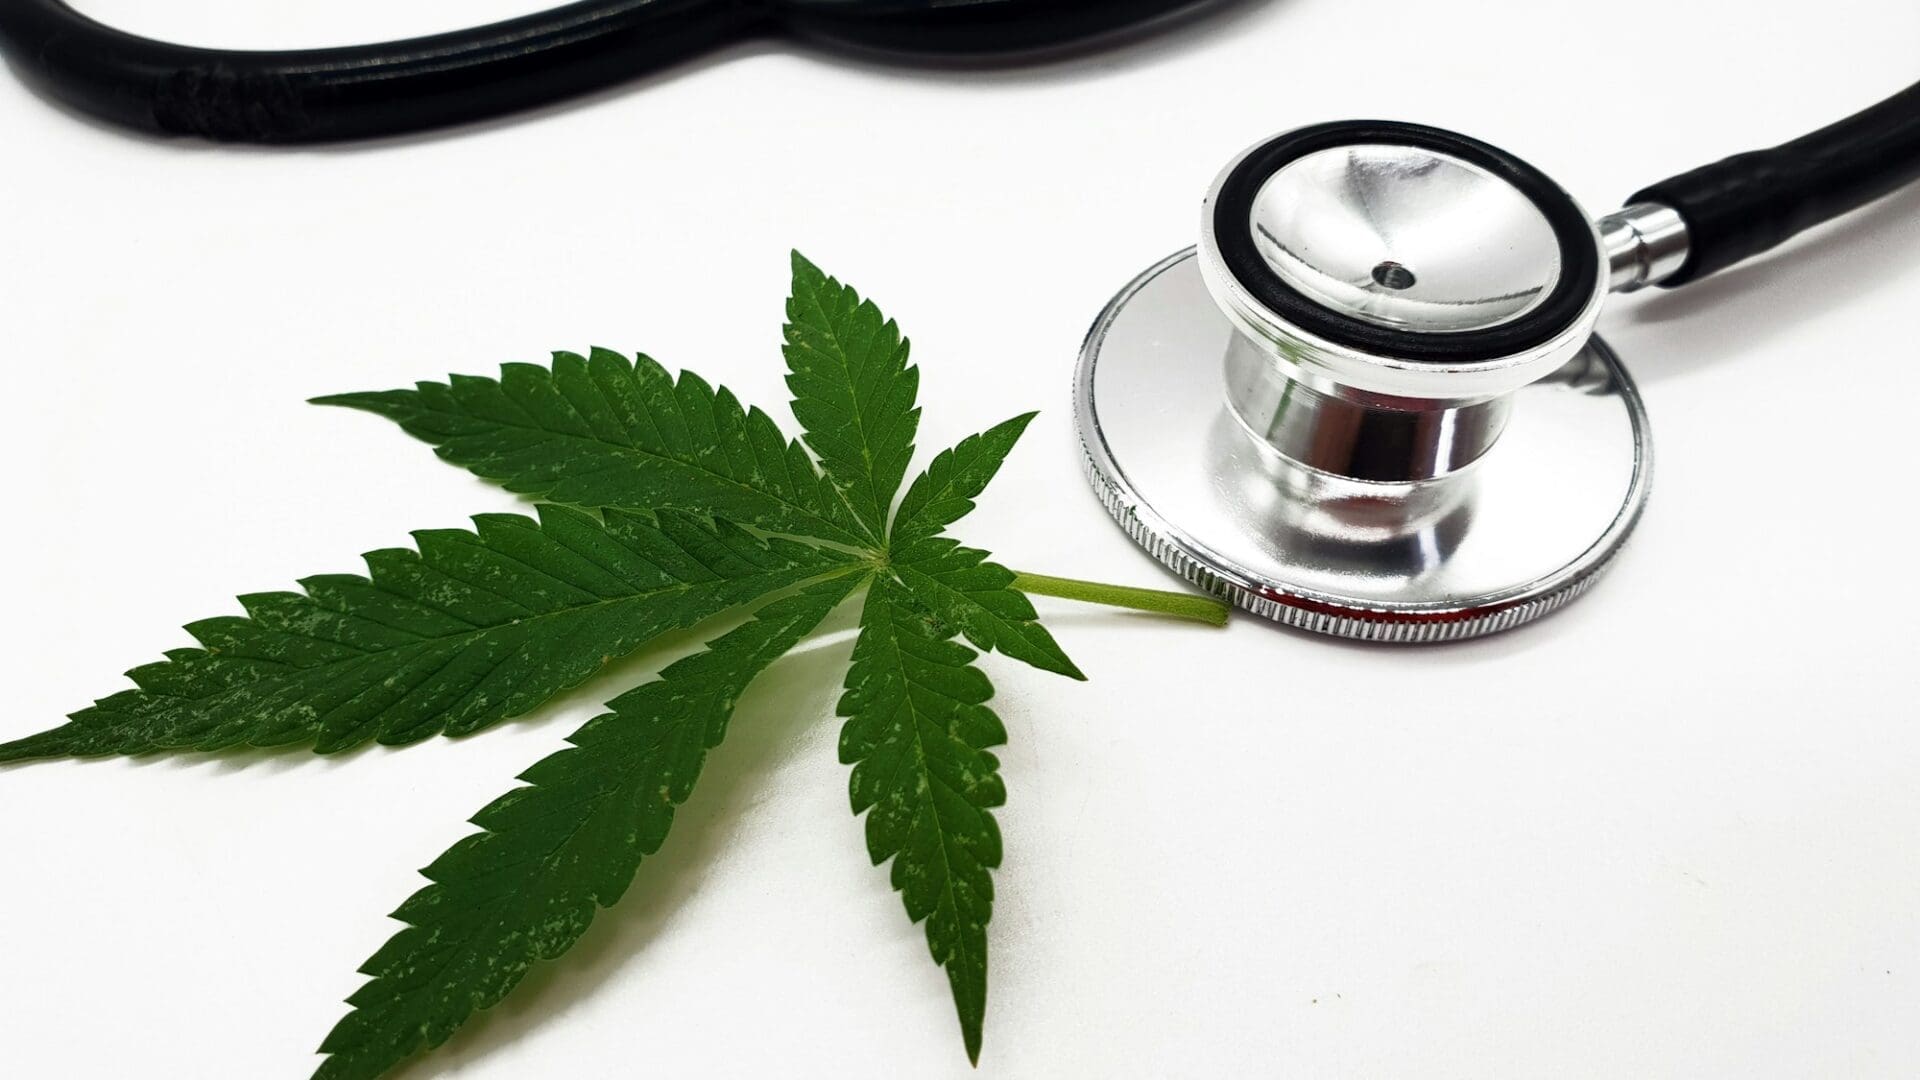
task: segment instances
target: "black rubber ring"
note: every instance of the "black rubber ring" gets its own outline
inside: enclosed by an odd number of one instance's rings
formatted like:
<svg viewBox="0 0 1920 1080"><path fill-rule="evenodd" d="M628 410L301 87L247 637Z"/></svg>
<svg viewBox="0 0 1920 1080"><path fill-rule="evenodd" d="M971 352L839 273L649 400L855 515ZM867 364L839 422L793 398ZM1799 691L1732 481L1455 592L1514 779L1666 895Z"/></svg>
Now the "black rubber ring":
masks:
<svg viewBox="0 0 1920 1080"><path fill-rule="evenodd" d="M1544 345L1572 325L1585 310L1598 283L1600 257L1589 220L1571 197L1541 171L1505 151L1458 133L1422 125L1389 121L1344 121L1306 127L1281 135L1250 152L1223 181L1216 198L1212 224L1217 248L1229 273L1255 298L1283 320L1323 340L1365 352L1417 361L1457 363L1494 360ZM1251 219L1254 199L1270 177L1287 164L1318 150L1361 144L1404 146L1442 152L1480 167L1507 181L1538 208L1550 225L1558 245L1563 272L1545 300L1517 319L1491 327L1462 331L1413 331L1390 328L1338 313L1300 293L1275 274L1255 245Z"/></svg>

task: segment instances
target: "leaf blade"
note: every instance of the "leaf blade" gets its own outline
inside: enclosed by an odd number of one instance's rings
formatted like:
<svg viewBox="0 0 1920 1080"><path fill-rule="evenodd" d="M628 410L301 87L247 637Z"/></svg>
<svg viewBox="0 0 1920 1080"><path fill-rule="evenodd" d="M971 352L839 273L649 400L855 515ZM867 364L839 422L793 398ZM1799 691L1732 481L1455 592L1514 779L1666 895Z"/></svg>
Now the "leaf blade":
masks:
<svg viewBox="0 0 1920 1080"><path fill-rule="evenodd" d="M864 814L868 852L877 866L891 859L890 881L901 894L911 922L923 924L932 957L947 973L969 1060L978 1063L987 993L987 925L991 918L993 887L990 873L1001 862L1001 835L989 811L1004 804L1006 791L989 748L1005 742L1005 727L985 704L994 693L990 683L974 664L975 652L951 640L954 631L917 611L905 589L882 578L870 588L838 715L846 718L839 744L841 762L853 766L849 787L853 813Z"/></svg>
<svg viewBox="0 0 1920 1080"><path fill-rule="evenodd" d="M556 958L576 943L598 911L619 901L645 858L657 851L711 750L723 740L736 702L751 681L804 637L864 579L857 569L767 604L747 623L712 642L706 650L670 665L658 679L622 695L568 740L573 745L533 765L520 777L527 781L474 815L482 831L462 839L422 872L432 881L393 914L407 925L362 966L370 980L348 1000L354 1007L323 1041L316 1080L371 1080L421 1050L440 1045L473 1014L502 1000L535 963Z"/></svg>
<svg viewBox="0 0 1920 1080"><path fill-rule="evenodd" d="M668 511L651 519L611 510L604 522L581 511L546 504L537 521L513 515L479 515L475 531L437 530L416 533L417 550L389 549L368 554L369 576L326 575L304 579L304 591L243 596L246 617L227 616L188 625L202 648L176 651L167 660L130 671L136 685L75 714L66 725L0 746L0 762L51 756L92 756L313 742L319 752L335 752L373 740L401 746L439 733L466 734L531 710L655 637L846 564L850 557L790 542L758 540L731 524Z"/></svg>
<svg viewBox="0 0 1920 1080"><path fill-rule="evenodd" d="M352 408L386 417L431 446L447 461L513 491L583 508L678 509L722 517L771 532L858 546L872 541L799 444L787 438L762 410L745 408L728 389L712 387L689 371L676 378L643 354L632 360L598 348L589 357L556 352L550 366L505 364L498 379L452 375L447 383L421 382L413 389L332 395L313 399L314 403Z"/></svg>
<svg viewBox="0 0 1920 1080"><path fill-rule="evenodd" d="M803 426L805 439L870 536L875 542L885 536L893 500L910 464L920 411L916 404L919 370L909 364L910 344L874 304L820 270L796 251L792 255L792 289L786 308L783 351L788 364L793 413Z"/></svg>
<svg viewBox="0 0 1920 1080"><path fill-rule="evenodd" d="M918 603L959 630L977 648L992 650L1044 670L1082 681L1086 678L1039 621L1030 600L1013 586L1014 572L987 560L985 551L963 547L949 537L923 539L896 553L892 562L894 571Z"/></svg>
<svg viewBox="0 0 1920 1080"><path fill-rule="evenodd" d="M902 500L890 534L890 544L901 548L934 536L975 509L974 501L982 494L1037 413L1029 412L967 437L953 447L940 452L912 484Z"/></svg>

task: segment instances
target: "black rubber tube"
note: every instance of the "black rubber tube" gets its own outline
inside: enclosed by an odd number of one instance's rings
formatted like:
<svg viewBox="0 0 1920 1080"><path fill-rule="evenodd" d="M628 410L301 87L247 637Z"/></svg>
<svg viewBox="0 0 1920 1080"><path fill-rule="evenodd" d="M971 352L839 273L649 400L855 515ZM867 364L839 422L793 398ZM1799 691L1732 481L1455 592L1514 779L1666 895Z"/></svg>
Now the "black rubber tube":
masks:
<svg viewBox="0 0 1920 1080"><path fill-rule="evenodd" d="M1658 203L1676 209L1688 227L1690 253L1679 271L1658 283L1666 288L1686 284L1770 249L1803 230L1861 206L1920 177L1920 83L1830 126L1774 148L1739 154L1646 187L1628 198L1627 203Z"/></svg>
<svg viewBox="0 0 1920 1080"><path fill-rule="evenodd" d="M260 52L203 49L140 38L87 19L59 0L0 0L0 44L24 77L81 111L130 127L166 134L188 134L229 141L292 142L356 138L407 132L491 116L604 86L742 34L762 16L738 5L710 0L588 0L544 13L433 37L333 49Z"/></svg>
<svg viewBox="0 0 1920 1080"><path fill-rule="evenodd" d="M340 48L286 51L217 50L172 44L128 34L85 17L60 0L0 0L0 48L22 77L76 110L147 132L268 143L355 139L408 132L491 117L604 87L756 32L787 30L873 49L910 53L1019 51L1056 46L1129 25L1207 0L586 0L534 15L436 36Z"/></svg>

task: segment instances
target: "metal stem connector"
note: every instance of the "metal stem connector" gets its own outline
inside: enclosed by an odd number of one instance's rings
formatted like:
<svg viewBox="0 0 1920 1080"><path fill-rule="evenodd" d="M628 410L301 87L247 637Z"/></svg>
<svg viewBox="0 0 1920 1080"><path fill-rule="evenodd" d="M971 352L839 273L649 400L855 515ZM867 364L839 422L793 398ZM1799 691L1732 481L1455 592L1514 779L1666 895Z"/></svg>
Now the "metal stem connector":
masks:
<svg viewBox="0 0 1920 1080"><path fill-rule="evenodd" d="M1687 261L1690 245L1687 225L1678 212L1667 206L1651 203L1635 203L1602 218L1596 224L1609 265L1611 291L1630 292L1659 282L1677 272Z"/></svg>

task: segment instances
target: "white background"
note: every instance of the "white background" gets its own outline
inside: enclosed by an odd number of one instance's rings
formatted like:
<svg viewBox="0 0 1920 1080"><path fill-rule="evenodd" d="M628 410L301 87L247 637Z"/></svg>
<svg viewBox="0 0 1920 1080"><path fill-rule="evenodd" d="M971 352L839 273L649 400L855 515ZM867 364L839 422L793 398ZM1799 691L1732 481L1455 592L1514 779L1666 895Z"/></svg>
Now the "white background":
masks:
<svg viewBox="0 0 1920 1080"><path fill-rule="evenodd" d="M601 344L692 367L785 415L777 343L790 245L872 294L912 333L925 377L927 451L1028 407L1044 413L963 535L1022 567L1154 586L1172 581L1111 525L1078 476L1068 397L1078 339L1104 300L1140 268L1194 239L1199 196L1222 161L1272 130L1324 119L1377 115L1461 128L1530 158L1598 213L1646 181L1823 125L1912 81L1920 12L1909 0L1501 0L1276 0L1247 3L1160 37L1072 61L986 72L908 70L773 42L736 48L585 101L450 134L342 148L266 151L136 139L75 119L0 76L0 287L8 499L0 736L26 735L125 685L117 673L187 642L180 622L239 610L227 597L359 566L354 555L516 500L444 465L383 421L301 402ZM1054 631L1092 678L1083 686L994 659L1009 788L983 1076L1906 1077L1920 1073L1920 771L1913 628L1920 191L1907 191L1753 265L1676 294L1620 299L1602 326L1642 382L1660 448L1654 501L1629 552L1594 594L1537 626L1483 642L1406 650L1330 643L1243 618L1221 633L1044 601ZM0 1076L300 1078L421 865L469 830L462 822L623 686L609 681L477 738L321 760L305 754L37 765L0 771ZM845 613L820 645L781 664L750 697L665 849L579 948L405 1076L969 1076L943 979L860 841L830 716L849 646ZM428 31L534 8L530 0L84 1L82 8L132 30L210 44L290 47Z"/></svg>

